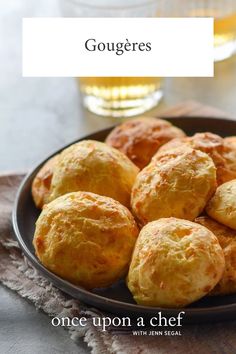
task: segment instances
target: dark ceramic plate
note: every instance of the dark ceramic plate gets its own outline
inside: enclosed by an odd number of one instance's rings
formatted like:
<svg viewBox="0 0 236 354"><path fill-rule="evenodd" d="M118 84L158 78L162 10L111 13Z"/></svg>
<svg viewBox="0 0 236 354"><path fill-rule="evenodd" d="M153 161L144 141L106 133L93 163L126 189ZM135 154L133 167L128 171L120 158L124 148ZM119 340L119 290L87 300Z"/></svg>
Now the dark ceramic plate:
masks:
<svg viewBox="0 0 236 354"><path fill-rule="evenodd" d="M39 211L35 207L31 195L31 184L35 175L40 168L51 155L40 164L25 178L20 187L15 202L13 213L13 226L16 237L24 253L36 268L46 277L59 288L70 295L96 307L110 312L116 314L134 317L139 316L146 318L155 316L160 310L166 317L178 315L180 309L163 309L151 307L146 307L135 304L130 293L122 280L111 287L97 290L89 291L74 285L66 281L47 270L39 261L35 256L32 242L36 220L39 215ZM207 297L195 303L184 309L185 313L185 321L195 323L199 322L218 321L236 318L236 295L230 295L219 297ZM236 121L226 119L182 117L178 118L167 119L182 129L189 135L199 132L209 131L224 136L236 135ZM87 136L77 140L91 139L103 141L111 129L106 129ZM55 154L60 152L56 150Z"/></svg>

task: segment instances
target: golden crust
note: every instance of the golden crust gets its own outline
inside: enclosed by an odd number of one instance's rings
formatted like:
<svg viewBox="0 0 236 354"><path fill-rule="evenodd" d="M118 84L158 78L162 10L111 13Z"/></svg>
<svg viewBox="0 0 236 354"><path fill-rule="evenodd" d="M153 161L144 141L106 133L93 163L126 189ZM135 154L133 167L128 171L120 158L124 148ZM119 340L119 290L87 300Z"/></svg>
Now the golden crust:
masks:
<svg viewBox="0 0 236 354"><path fill-rule="evenodd" d="M203 210L206 204L216 190L216 170L212 159L206 154L200 151L187 147L181 148L165 151L157 157L145 168L138 174L132 190L131 201L132 210L134 214L140 222L142 224L164 217L176 217L189 220L194 220Z"/></svg>
<svg viewBox="0 0 236 354"><path fill-rule="evenodd" d="M224 139L224 157L227 163L228 169L230 172L229 176L227 180L225 178L225 182L230 181L228 180L236 179L236 137L234 136L230 137L228 137Z"/></svg>
<svg viewBox="0 0 236 354"><path fill-rule="evenodd" d="M32 186L32 194L34 202L36 206L36 207L40 208L44 207L42 206L47 203L50 192L51 181L52 179L54 169L58 159L58 154L47 161L42 167L37 174L33 181Z"/></svg>
<svg viewBox="0 0 236 354"><path fill-rule="evenodd" d="M209 202L206 207L206 211L208 215L217 221L231 228L236 230L236 179L230 181L223 184L217 188L216 192Z"/></svg>
<svg viewBox="0 0 236 354"><path fill-rule="evenodd" d="M107 144L121 151L125 154L141 169L145 167L150 161L152 157L162 145L174 138L186 136L184 132L167 121L160 119L145 117L127 121L113 129L106 139Z"/></svg>
<svg viewBox="0 0 236 354"><path fill-rule="evenodd" d="M131 190L137 174L139 170L126 156L119 151L110 147L103 143L91 140L87 140L75 144L64 150L60 155L53 174L50 197L50 201L64 194L75 191L86 191L114 198L119 201L124 205L129 207Z"/></svg>
<svg viewBox="0 0 236 354"><path fill-rule="evenodd" d="M214 233L218 240L223 250L225 258L225 270L222 277L218 283L215 287L211 292L210 295L224 295L229 294L236 293L236 231L229 228L221 224L206 216L201 216L203 217L198 217L195 221L200 224L204 226Z"/></svg>
<svg viewBox="0 0 236 354"><path fill-rule="evenodd" d="M230 136L225 138L224 137L224 141L227 143L232 144L232 145L236 151L236 136Z"/></svg>
<svg viewBox="0 0 236 354"><path fill-rule="evenodd" d="M81 285L86 288L106 287L113 283L127 273L132 251L138 234L138 230L133 217L128 209L113 199L86 192L73 192L65 195L44 206L43 210L37 221L36 226L33 243L38 257L45 267L65 279L75 284Z"/></svg>
<svg viewBox="0 0 236 354"><path fill-rule="evenodd" d="M148 306L156 306L174 308L183 307L199 299L204 296L212 290L220 279L224 270L225 265L223 252L217 239L211 231L204 227L195 223L186 220L173 218L165 218L147 224L141 231L135 246L127 279L127 285L137 303Z"/></svg>
<svg viewBox="0 0 236 354"><path fill-rule="evenodd" d="M234 162L236 158L236 147L232 148L225 138L224 139L217 135L208 132L206 133L197 133L191 137L187 137L180 139L175 139L164 145L160 148L159 152L161 153L177 147L184 146L188 146L192 148L197 149L208 154L213 160L217 169L217 181L219 185L235 178L236 178L236 163Z"/></svg>

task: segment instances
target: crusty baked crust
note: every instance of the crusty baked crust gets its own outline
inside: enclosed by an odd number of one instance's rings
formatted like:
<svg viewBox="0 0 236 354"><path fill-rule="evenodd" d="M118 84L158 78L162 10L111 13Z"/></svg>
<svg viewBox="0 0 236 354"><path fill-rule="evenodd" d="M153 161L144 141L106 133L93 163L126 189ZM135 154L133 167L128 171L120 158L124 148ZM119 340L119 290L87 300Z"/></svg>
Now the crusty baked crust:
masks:
<svg viewBox="0 0 236 354"><path fill-rule="evenodd" d="M32 186L32 194L35 204L38 208L42 208L44 204L46 204L47 203L50 192L51 183L54 169L57 161L58 159L58 154L47 161L39 171L33 181Z"/></svg>
<svg viewBox="0 0 236 354"><path fill-rule="evenodd" d="M213 289L220 279L223 273L225 264L223 252L216 237L211 231L204 227L195 223L185 220L173 218L163 218L148 224L142 229L136 243L127 279L127 285L137 303L142 305L174 308L183 307L199 299L207 294Z"/></svg>
<svg viewBox="0 0 236 354"><path fill-rule="evenodd" d="M49 200L51 201L60 196L70 192L79 191L86 191L110 197L121 202L125 206L130 207L130 197L132 186L139 171L138 167L134 164L121 152L101 142L89 140L85 140L72 145L64 150L60 155L54 171L51 186Z"/></svg>
<svg viewBox="0 0 236 354"><path fill-rule="evenodd" d="M230 181L223 184L217 188L216 192L212 198L211 198L206 207L206 211L208 215L220 223L229 227L236 230L236 179Z"/></svg>
<svg viewBox="0 0 236 354"><path fill-rule="evenodd" d="M152 157L162 145L174 138L180 137L184 137L185 133L180 129L172 125L172 124L165 120L154 118L144 117L127 121L113 129L106 139L107 144L121 151L126 155L141 169L145 167L150 161Z"/></svg>
<svg viewBox="0 0 236 354"><path fill-rule="evenodd" d="M225 269L223 274L220 280L211 292L210 295L225 295L229 294L236 293L236 231L229 228L219 223L212 219L207 216L200 216L195 221L200 224L206 227L211 231L212 231L217 238L223 250L225 259Z"/></svg>
<svg viewBox="0 0 236 354"><path fill-rule="evenodd" d="M139 173L132 190L131 201L132 211L142 225L152 221L164 217L176 217L191 220L200 215L204 208L216 189L216 171L215 166L211 158L206 154L198 150L194 150L187 146L165 151L161 154Z"/></svg>
<svg viewBox="0 0 236 354"><path fill-rule="evenodd" d="M217 135L207 132L205 133L198 133L190 137L180 138L172 140L168 143L162 146L159 151L161 153L168 150L178 147L183 146L188 146L197 149L206 153L212 158L214 162L217 169L217 181L218 185L219 185L235 178L236 178L236 148L235 143L234 147L224 139Z"/></svg>
<svg viewBox="0 0 236 354"><path fill-rule="evenodd" d="M135 242L138 235L138 229L133 217L127 208L122 205L118 202L110 198L86 192L75 192L64 195L45 205L42 212L37 220L33 243L38 257L43 264L50 270L65 279L86 288L106 287L113 283L128 272L128 267Z"/></svg>

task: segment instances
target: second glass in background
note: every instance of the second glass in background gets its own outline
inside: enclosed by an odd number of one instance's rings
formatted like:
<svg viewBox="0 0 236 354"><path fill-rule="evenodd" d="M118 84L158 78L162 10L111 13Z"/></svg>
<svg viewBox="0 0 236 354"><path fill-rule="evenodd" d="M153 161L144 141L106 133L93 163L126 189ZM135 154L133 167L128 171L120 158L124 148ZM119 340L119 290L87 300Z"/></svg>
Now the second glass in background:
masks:
<svg viewBox="0 0 236 354"><path fill-rule="evenodd" d="M214 17L215 21L215 26L214 43L215 47L214 56L215 61L219 61L224 60L228 58L233 55L236 51L236 0L170 0L166 1L167 7L165 10L167 16L174 17Z"/></svg>

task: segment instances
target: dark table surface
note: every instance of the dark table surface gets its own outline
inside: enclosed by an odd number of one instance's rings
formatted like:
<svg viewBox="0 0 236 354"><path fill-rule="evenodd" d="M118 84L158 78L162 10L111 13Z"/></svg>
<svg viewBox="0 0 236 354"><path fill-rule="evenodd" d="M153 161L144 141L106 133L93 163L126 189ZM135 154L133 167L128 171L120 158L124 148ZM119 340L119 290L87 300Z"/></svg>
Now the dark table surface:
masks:
<svg viewBox="0 0 236 354"><path fill-rule="evenodd" d="M55 16L59 14L56 1L16 0L1 0L0 5L0 129L0 171L26 171L31 168L50 153L77 138L84 135L114 124L117 120L99 117L85 111L82 106L77 85L73 78L21 78L21 17L46 16ZM83 342L75 344L64 330L60 328L52 328L49 318L42 313L36 311L34 307L14 293L1 286L0 291L0 353L22 353L26 354L37 353L84 353L89 351ZM154 110L147 113L157 115L160 110L184 100L194 99L219 108L229 113L232 117L236 117L236 57L218 64L215 69L215 78L186 78L166 79L164 85L165 94L162 103ZM227 347L222 347L222 351L216 348L215 353L236 353L236 346L231 346L232 351ZM227 325L231 334L234 327Z"/></svg>

